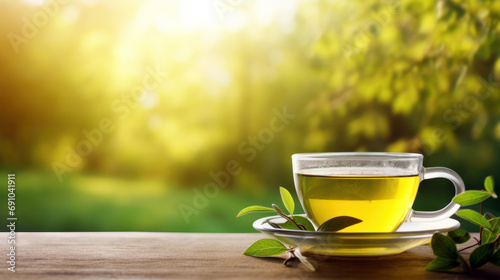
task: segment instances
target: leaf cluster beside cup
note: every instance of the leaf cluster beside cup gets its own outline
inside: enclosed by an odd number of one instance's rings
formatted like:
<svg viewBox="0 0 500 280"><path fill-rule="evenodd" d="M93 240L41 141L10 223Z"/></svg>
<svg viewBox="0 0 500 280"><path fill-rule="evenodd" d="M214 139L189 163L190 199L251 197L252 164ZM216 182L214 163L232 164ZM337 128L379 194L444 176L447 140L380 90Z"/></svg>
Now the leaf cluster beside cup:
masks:
<svg viewBox="0 0 500 280"><path fill-rule="evenodd" d="M427 270L438 271L446 271L460 266L464 271L469 272L482 266L488 262L500 266L500 240L499 236L500 230L500 217L496 217L490 213L482 214L482 202L490 197L497 198L494 188L493 178L489 175L484 182L484 190L473 190L467 191L454 197L453 202L463 206L470 206L480 203L480 213L470 209L457 210L456 215L463 218L468 221L480 226L480 239L473 245L458 250L456 244L461 244L470 240L470 234L462 228L449 232L445 235L438 233L434 234L431 241L431 246L434 254L438 257L425 267ZM468 263L459 252L477 246L470 255Z"/></svg>
<svg viewBox="0 0 500 280"><path fill-rule="evenodd" d="M278 224L269 221L268 224L275 228L295 230L316 231L313 225L308 218L301 216L294 216L295 204L291 195L287 189L280 187L280 192L283 203L290 215L286 215L276 204L272 204L272 208L261 206L250 206L245 208L238 213L237 217L253 212L275 212L280 216L286 220L286 222ZM257 241L247 248L242 254L257 257L265 257L284 254L282 253L289 252L291 256L283 263L286 265L291 261L297 259L310 269L314 271L314 267L305 257L301 255L300 251L293 247L274 239L266 238ZM348 216L339 216L328 220L318 227L317 231L322 231L335 232L358 223L362 222L362 220Z"/></svg>

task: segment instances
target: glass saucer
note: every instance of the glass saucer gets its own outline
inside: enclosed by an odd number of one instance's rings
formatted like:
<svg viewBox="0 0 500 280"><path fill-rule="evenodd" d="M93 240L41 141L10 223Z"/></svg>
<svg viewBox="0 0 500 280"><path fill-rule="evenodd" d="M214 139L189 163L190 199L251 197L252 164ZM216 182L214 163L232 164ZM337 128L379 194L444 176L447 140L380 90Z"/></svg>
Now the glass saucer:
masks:
<svg viewBox="0 0 500 280"><path fill-rule="evenodd" d="M460 223L456 220L449 218L444 220L433 222L404 222L396 231L388 233L351 233L319 232L294 230L275 228L268 223L270 221L276 224L282 224L286 220L278 216L272 216L259 219L253 223L253 227L263 233L292 246L300 248L302 252L308 252L316 254L335 256L377 256L397 254L420 245L428 243L431 239L433 234L437 232L443 233L454 230L460 227ZM301 216L306 217L303 213Z"/></svg>

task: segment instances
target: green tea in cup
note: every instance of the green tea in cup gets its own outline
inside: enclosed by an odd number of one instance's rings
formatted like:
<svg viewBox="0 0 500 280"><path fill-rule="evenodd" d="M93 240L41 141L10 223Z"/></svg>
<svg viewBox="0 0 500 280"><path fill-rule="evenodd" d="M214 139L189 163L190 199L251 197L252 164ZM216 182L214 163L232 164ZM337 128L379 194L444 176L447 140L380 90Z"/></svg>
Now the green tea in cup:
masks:
<svg viewBox="0 0 500 280"><path fill-rule="evenodd" d="M296 154L292 156L294 173L295 186L302 205L309 218L318 226L334 217L343 216L351 216L363 221L359 223L348 227L339 232L393 232L404 220L410 217L412 221L434 221L450 217L460 207L453 203L438 211L427 212L411 211L412 206L415 199L420 181L424 179L442 177L449 179L454 183L457 194L466 191L462 179L452 170L440 167L430 168L422 168L423 155L417 154L388 153L313 153L309 154Z"/></svg>

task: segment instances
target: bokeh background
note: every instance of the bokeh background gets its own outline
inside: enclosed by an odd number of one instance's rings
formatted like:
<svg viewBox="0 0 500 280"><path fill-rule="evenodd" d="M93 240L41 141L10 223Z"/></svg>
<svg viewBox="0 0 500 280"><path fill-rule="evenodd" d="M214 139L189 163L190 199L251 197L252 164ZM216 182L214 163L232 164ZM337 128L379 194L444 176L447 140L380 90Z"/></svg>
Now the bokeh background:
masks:
<svg viewBox="0 0 500 280"><path fill-rule="evenodd" d="M121 231L254 232L251 223L259 214L235 218L239 210L250 205L268 205L279 202L278 186L284 186L294 193L290 155L300 152L382 151L423 153L425 166L446 166L460 173L469 189L480 189L487 174L500 178L500 1L416 0L396 1L298 0L290 1L238 0L143 1L55 0L0 0L0 170L7 182L7 173L16 173L17 231ZM453 187L445 179L423 182L414 206L418 210L433 210L444 206L453 196ZM499 216L499 201L488 201L483 208ZM7 187L0 188L2 206L7 200ZM5 206L0 212L0 219L5 220L8 212Z"/></svg>

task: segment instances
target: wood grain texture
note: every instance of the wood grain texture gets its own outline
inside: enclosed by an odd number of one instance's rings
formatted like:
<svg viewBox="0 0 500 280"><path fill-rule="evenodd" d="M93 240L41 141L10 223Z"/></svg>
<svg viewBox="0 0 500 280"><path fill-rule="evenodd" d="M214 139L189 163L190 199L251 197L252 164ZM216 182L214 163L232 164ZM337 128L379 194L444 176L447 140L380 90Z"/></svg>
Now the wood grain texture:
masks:
<svg viewBox="0 0 500 280"><path fill-rule="evenodd" d="M429 246L421 246L398 255L380 257L358 258L342 258L336 257L324 258L319 261L318 271L310 272L300 265L294 268L286 267L282 264L284 258L254 258L240 254L251 244L265 235L259 234L170 233L118 232L72 232L67 233L17 233L17 244L16 273L8 271L8 265L4 260L0 272L0 279L21 279L25 280L66 279L304 279L445 279L500 279L500 267L488 264L471 275L456 272L446 273L427 272L423 268L434 258ZM0 248L5 261L8 247L6 233L0 233L0 239L4 241Z"/></svg>

